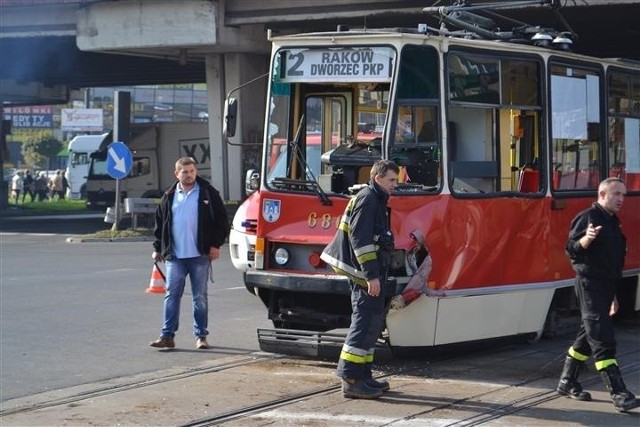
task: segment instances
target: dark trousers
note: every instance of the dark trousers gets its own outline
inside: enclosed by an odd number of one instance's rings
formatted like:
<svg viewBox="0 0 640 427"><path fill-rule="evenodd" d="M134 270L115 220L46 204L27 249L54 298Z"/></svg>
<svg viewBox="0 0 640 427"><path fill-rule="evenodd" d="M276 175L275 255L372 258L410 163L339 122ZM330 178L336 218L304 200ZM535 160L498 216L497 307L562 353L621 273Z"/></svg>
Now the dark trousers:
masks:
<svg viewBox="0 0 640 427"><path fill-rule="evenodd" d="M359 380L371 377L371 365L374 348L384 326L385 302L384 294L377 297L370 296L365 288L351 282L351 297L352 313L350 327L339 359L336 373L338 377Z"/></svg>
<svg viewBox="0 0 640 427"><path fill-rule="evenodd" d="M616 344L612 320L609 314L610 307L615 295L615 281L610 280L589 278L576 276L575 289L581 314L581 325L575 341L572 346L574 350L585 356L593 356L595 362L604 360L615 359L616 353Z"/></svg>

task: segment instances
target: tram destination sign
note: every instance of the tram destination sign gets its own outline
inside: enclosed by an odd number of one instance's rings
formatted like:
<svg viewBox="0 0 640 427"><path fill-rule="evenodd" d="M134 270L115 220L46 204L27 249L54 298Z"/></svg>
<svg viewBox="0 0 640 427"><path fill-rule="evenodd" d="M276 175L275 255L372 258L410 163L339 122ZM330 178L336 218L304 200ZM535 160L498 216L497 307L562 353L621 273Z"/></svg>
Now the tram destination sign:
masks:
<svg viewBox="0 0 640 427"><path fill-rule="evenodd" d="M280 51L280 77L279 82L285 83L302 82L390 82L393 65L394 49L387 47L351 47L347 48L315 49L288 49Z"/></svg>

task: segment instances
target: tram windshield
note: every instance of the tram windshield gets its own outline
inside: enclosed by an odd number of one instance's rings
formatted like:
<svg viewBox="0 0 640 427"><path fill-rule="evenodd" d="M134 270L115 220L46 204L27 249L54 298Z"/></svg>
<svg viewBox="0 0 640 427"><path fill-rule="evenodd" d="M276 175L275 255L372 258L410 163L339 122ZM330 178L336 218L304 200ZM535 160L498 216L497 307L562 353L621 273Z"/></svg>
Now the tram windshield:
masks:
<svg viewBox="0 0 640 427"><path fill-rule="evenodd" d="M283 49L279 51L273 64L265 158L265 184L276 188L291 180L314 181L326 191L342 191L343 186L331 188L331 177L341 176L351 184L361 180L358 176L360 166L369 165L382 156L380 146L388 108L390 83L396 51L389 47L351 47L315 49Z"/></svg>

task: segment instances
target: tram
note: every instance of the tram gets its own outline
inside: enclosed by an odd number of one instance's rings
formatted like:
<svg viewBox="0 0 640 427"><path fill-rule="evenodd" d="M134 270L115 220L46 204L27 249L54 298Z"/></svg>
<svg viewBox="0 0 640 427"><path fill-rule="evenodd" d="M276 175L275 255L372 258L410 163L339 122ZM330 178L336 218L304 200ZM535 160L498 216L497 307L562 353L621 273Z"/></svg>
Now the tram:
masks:
<svg viewBox="0 0 640 427"><path fill-rule="evenodd" d="M640 311L640 64L632 61L589 57L571 52L571 34L527 25L506 32L490 29L485 18L464 9L467 5L424 9L439 16L444 25L436 29L423 24L414 29L351 29L273 37L265 123L262 170L250 172L256 191L249 200L253 208L240 210L234 226L250 238L242 248L253 261L245 273L245 286L263 302L277 332L283 330L280 345L296 340L292 330L315 337L349 325L351 312L348 281L331 270L319 257L335 232L347 202L368 180L370 167L377 158L393 159L401 168L401 181L389 202L391 225L395 238L393 264L386 288L391 296L401 294L414 275L416 262L429 256L432 266L419 297L405 307L389 309L385 338L392 347L426 347L508 336L553 334L563 314L575 313L574 274L563 250L572 217L596 201L598 182L611 175L624 179L628 192L620 216L629 245L618 297L625 311ZM416 236L423 236L425 246L416 252ZM375 138L362 138L363 132L378 132ZM233 128L233 117L227 117L227 128ZM453 24L463 29L447 30Z"/></svg>

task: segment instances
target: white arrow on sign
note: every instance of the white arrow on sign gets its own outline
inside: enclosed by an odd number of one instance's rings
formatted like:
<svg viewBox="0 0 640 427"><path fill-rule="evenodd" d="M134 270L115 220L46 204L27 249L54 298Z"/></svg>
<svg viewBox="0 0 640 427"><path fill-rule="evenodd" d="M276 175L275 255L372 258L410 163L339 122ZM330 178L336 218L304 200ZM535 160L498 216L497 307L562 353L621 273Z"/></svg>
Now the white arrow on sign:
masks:
<svg viewBox="0 0 640 427"><path fill-rule="evenodd" d="M126 173L125 157L121 157L123 158L118 157L116 150L112 147L110 147L108 151L109 154L113 159L115 163L114 169L124 174Z"/></svg>

